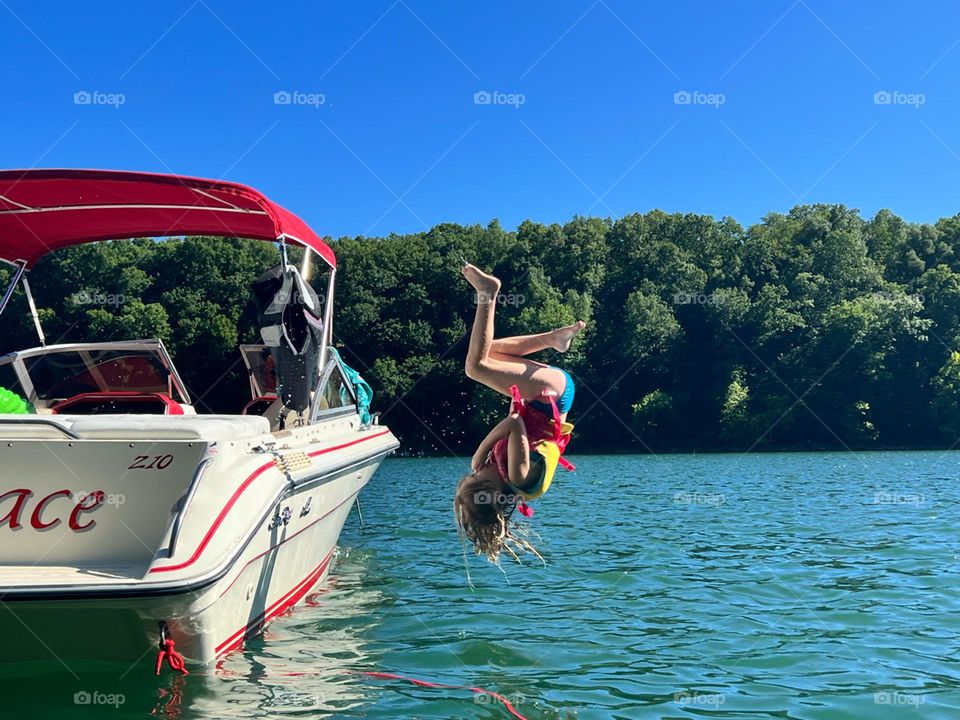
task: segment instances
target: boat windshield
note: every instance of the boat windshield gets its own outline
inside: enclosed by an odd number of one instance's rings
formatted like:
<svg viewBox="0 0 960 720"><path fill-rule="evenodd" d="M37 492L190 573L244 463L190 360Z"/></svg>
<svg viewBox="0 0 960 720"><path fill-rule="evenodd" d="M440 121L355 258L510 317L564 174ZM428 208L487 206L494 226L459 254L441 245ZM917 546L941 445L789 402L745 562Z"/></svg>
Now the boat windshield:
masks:
<svg viewBox="0 0 960 720"><path fill-rule="evenodd" d="M247 368L250 383L252 400L269 395L277 395L277 381L276 370L273 359L268 348L263 345L241 345L240 350L243 360Z"/></svg>
<svg viewBox="0 0 960 720"><path fill-rule="evenodd" d="M180 402L184 401L179 392L170 372L158 354L151 349L85 349L77 350L49 351L38 356L25 358L24 365L38 399L48 401L69 398L83 393L121 391L163 393Z"/></svg>

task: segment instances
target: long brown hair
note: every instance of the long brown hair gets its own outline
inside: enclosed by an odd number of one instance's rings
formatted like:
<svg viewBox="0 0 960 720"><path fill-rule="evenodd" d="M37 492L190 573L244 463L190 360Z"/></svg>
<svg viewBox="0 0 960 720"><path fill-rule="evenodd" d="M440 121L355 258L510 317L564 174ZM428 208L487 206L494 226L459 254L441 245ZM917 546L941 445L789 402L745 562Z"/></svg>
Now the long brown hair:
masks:
<svg viewBox="0 0 960 720"><path fill-rule="evenodd" d="M461 537L469 540L477 555L485 555L491 562L498 563L501 553L505 552L520 563L519 552L528 551L544 561L536 549L524 538L528 531L519 528L516 522L511 521L512 512L518 499L512 489L501 481L495 469L488 465L463 477L458 484L454 500L454 514Z"/></svg>

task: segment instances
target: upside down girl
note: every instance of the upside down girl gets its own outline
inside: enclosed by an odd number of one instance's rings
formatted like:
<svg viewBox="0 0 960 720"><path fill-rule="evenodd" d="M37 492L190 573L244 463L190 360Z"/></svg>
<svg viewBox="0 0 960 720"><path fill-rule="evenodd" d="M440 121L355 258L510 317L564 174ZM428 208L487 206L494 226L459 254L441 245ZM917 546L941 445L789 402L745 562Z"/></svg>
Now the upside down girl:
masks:
<svg viewBox="0 0 960 720"><path fill-rule="evenodd" d="M575 395L574 381L566 370L529 359L528 355L550 348L565 353L574 338L585 326L582 321L541 334L495 339L494 316L500 281L469 263L461 271L477 292L477 306L465 367L467 376L514 400L510 414L493 428L477 449L471 461L471 472L460 480L455 496L454 509L457 524L462 536L469 540L477 553L496 563L503 552L519 560L518 551L537 552L523 536L515 533L510 519L515 509L527 516L532 514L525 501L540 496L549 488L557 464L572 467L561 458L572 428L566 421Z"/></svg>

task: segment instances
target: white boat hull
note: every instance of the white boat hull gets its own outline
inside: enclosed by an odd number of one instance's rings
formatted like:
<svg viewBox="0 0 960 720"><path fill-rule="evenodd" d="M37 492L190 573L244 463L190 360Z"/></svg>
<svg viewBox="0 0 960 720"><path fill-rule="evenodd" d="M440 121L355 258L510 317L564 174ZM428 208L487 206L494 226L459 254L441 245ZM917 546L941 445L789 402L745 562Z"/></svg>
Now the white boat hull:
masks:
<svg viewBox="0 0 960 720"><path fill-rule="evenodd" d="M337 540L356 498L397 441L385 428L359 429L355 414L290 432L284 448L262 453L264 437L208 444L206 458L213 458L191 500L173 556L166 557L174 522L166 517L165 524L170 526L142 566L143 547L125 552L104 548L124 536L108 534L127 523L106 513L98 526L84 533L72 533L63 521L56 527L75 549L62 549L61 541L35 532L35 541L57 564L12 564L7 557L0 571L0 662L105 660L127 665L152 665L157 655L160 622L166 623L178 650L187 660L204 664L242 646L245 639L260 632L269 621L294 606L325 580L329 573ZM123 458L145 455L135 443L123 443ZM51 440L46 448L62 459L68 450ZM20 456L43 457L38 447L30 446ZM172 441L154 452L177 455ZM88 562L67 564L73 551ZM123 487L107 483L103 491L118 493ZM12 443L15 448L46 441L31 440ZM129 508L128 518L142 514L142 508ZM97 449L104 455L112 445L100 443ZM71 452L83 445L83 440L72 442ZM187 490L180 486L174 496L183 497ZM107 561L122 563L111 569ZM277 454L288 461L277 464ZM123 512L121 506L104 510ZM40 514L43 523L53 518ZM104 540L93 537L102 530ZM297 460L303 467L290 469Z"/></svg>

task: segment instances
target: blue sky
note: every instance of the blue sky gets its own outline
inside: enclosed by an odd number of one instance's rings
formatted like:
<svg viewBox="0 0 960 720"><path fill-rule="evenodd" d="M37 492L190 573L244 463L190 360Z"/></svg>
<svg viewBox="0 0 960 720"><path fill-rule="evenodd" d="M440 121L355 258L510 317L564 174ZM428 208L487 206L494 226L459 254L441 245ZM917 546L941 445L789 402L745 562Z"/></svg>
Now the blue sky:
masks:
<svg viewBox="0 0 960 720"><path fill-rule="evenodd" d="M777 0L728 2L528 1L375 0L355 3L306 2L262 3L209 0L134 4L0 0L0 36L6 61L0 80L3 98L4 167L94 167L173 172L248 182L304 217L320 233L333 236L420 231L440 222L485 223L496 217L509 229L524 219L561 223L576 214L615 216L654 208L732 216L744 224L802 202L842 202L871 215L884 206L913 221L930 221L960 211L960 6L956 2L845 2Z"/></svg>

